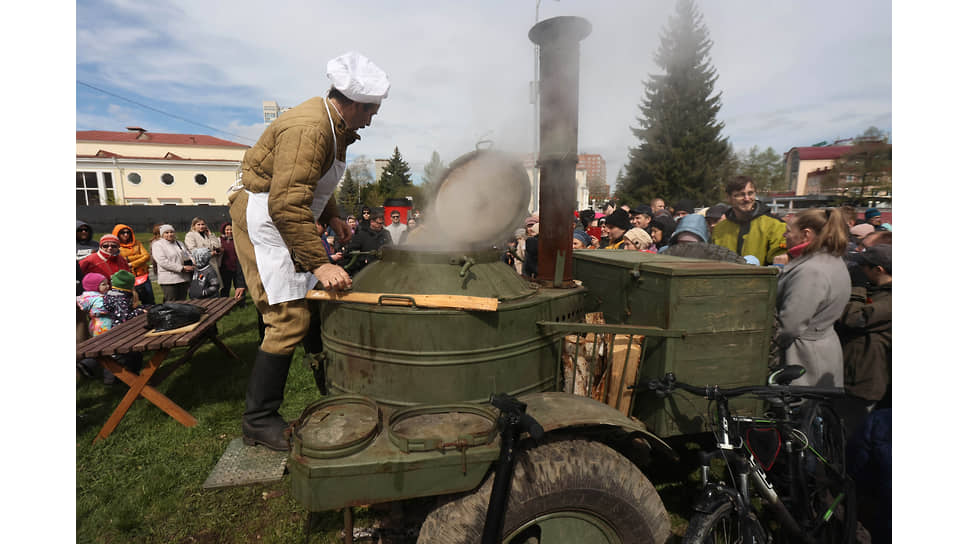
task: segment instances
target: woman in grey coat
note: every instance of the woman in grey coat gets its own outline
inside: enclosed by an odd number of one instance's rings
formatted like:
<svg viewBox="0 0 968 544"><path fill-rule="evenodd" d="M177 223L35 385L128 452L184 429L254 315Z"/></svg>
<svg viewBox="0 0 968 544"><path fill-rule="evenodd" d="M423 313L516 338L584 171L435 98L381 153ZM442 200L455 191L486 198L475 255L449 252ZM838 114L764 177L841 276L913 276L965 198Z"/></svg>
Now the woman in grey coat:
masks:
<svg viewBox="0 0 968 544"><path fill-rule="evenodd" d="M776 341L781 351L783 364L800 364L808 371L792 383L796 385L844 387L844 379L842 347L833 325L842 314L850 298L850 278L843 258L848 240L847 223L840 209L811 209L799 214L788 223L785 235L791 260L779 278L777 299L778 327Z"/></svg>

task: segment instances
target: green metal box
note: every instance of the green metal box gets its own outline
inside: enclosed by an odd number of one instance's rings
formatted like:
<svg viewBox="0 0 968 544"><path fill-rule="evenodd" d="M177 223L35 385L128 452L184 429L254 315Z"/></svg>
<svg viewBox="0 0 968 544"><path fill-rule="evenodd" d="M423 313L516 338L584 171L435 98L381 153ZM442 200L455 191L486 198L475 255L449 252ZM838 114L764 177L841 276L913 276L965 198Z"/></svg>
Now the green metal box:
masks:
<svg viewBox="0 0 968 544"><path fill-rule="evenodd" d="M574 250L574 276L588 291L585 301L585 312L603 312L607 324L642 325L682 331L682 337L649 338L636 383L640 385L673 371L679 380L697 385L716 384L726 387L765 383L770 342L773 335L777 269L773 268L706 260L690 259L628 250ZM631 415L644 422L650 430L661 437L708 431L703 422L708 415L706 402L698 397L677 395L661 399L642 391L633 399ZM761 401L743 398L730 402L736 413L751 415L762 410Z"/></svg>

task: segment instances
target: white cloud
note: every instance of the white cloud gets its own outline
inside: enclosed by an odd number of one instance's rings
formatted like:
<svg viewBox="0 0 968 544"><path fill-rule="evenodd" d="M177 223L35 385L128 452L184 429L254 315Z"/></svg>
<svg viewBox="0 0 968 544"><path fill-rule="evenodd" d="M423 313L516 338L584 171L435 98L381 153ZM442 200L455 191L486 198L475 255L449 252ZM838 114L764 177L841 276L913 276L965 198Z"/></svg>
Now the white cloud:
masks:
<svg viewBox="0 0 968 544"><path fill-rule="evenodd" d="M251 110L252 119L229 118L206 123L234 133L258 136L261 100L274 100L289 107L326 90L325 62L350 48L363 52L389 73L392 84L388 100L350 154L387 158L397 145L416 173L436 149L446 162L472 150L480 138L494 139L499 147L524 152L532 151L532 108L528 100L528 85L534 74L533 45L527 36L535 17L535 3L512 0L481 2L370 0L347 4L283 1L269 4L246 0L231 3L176 1L163 4L118 0L94 14L78 6L77 52L78 80L90 77L144 97L195 106L227 106ZM815 1L808 8L793 0L699 1L698 5L713 40L712 61L720 77L717 89L724 91L720 120L726 121L726 133L738 148L754 145L779 149L852 134L868 120L891 123L891 4L885 0ZM653 61L660 33L673 11L674 0L607 0L597 3L544 0L540 7L541 19L562 15L579 15L591 21L593 31L581 44L580 149L604 154L610 182L626 160L627 149L636 143L631 133L643 94L642 81L658 71Z"/></svg>

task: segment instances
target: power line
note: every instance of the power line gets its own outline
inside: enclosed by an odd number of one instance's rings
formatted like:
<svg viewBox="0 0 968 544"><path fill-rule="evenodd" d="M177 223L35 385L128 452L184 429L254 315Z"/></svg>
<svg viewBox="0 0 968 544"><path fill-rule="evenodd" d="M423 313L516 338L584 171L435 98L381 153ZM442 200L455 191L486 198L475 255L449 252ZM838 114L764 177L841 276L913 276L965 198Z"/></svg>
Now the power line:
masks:
<svg viewBox="0 0 968 544"><path fill-rule="evenodd" d="M255 139L231 133L194 121L185 118L153 107L136 101L109 91L102 89L79 80L75 80L78 84L122 100L129 102L138 106L167 116L220 133L226 134L238 139L243 139L255 143Z"/></svg>

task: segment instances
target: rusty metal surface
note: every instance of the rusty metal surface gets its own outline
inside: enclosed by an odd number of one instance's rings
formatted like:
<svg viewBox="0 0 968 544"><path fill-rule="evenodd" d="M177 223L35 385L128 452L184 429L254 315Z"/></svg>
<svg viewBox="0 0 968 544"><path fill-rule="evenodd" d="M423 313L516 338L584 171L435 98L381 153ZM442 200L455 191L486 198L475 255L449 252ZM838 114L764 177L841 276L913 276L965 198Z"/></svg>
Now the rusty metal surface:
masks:
<svg viewBox="0 0 968 544"><path fill-rule="evenodd" d="M529 39L539 46L540 144L538 163L540 170L540 186L538 207L540 214L540 235L538 239L538 261L537 278L556 287L572 280L572 238L576 188L575 173L577 162L579 72L579 42L591 32L591 24L581 17L555 17L536 24L529 32Z"/></svg>
<svg viewBox="0 0 968 544"><path fill-rule="evenodd" d="M232 440L208 477L202 485L203 489L212 489L274 482L282 479L286 468L288 452L276 452L263 447L245 445L240 437Z"/></svg>

